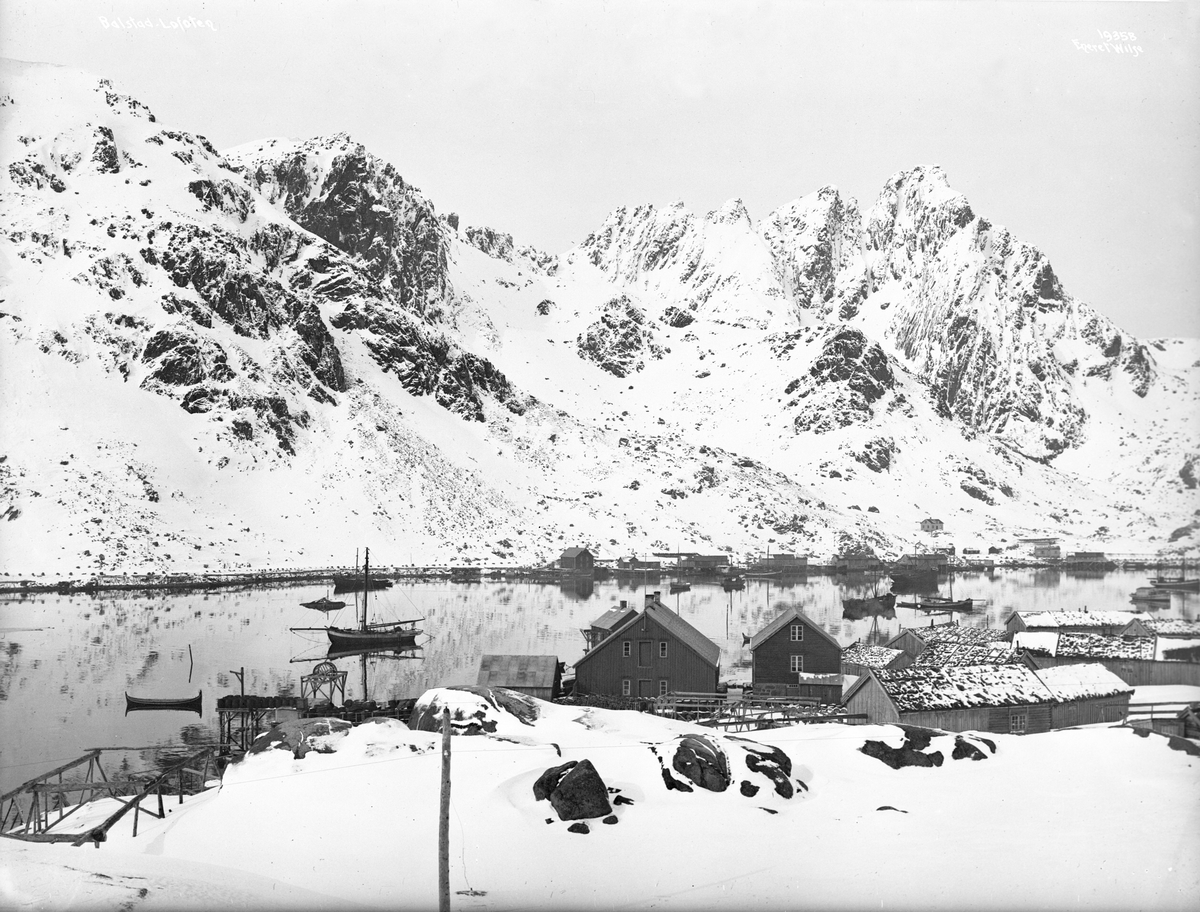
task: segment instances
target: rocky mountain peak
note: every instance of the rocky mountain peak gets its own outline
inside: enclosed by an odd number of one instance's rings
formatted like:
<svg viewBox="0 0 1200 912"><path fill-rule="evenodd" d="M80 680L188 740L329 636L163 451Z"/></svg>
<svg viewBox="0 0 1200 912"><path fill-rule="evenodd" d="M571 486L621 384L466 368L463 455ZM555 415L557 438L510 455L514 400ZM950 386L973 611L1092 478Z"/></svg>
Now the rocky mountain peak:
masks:
<svg viewBox="0 0 1200 912"><path fill-rule="evenodd" d="M711 224L738 225L749 229L752 224L749 214L743 202L739 197L726 201L719 209L708 212L704 220Z"/></svg>

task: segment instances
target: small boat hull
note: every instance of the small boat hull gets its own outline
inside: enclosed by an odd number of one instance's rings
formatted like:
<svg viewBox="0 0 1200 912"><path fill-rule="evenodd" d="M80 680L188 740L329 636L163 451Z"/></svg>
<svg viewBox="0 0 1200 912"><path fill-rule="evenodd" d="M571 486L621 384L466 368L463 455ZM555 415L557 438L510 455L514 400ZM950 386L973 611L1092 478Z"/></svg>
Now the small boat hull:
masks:
<svg viewBox="0 0 1200 912"><path fill-rule="evenodd" d="M333 577L333 590L335 594L364 591L364 578L359 576L351 577ZM369 589L373 591L391 588L393 584L391 580L379 578L369 580Z"/></svg>
<svg viewBox="0 0 1200 912"><path fill-rule="evenodd" d="M346 606L347 602L331 600L327 597L323 597L314 601L301 603L302 606L310 609L324 611L340 610Z"/></svg>
<svg viewBox="0 0 1200 912"><path fill-rule="evenodd" d="M356 629L331 627L326 630L330 643L330 651L348 651L370 649L380 649L385 650L410 648L416 645L416 638L422 631L413 627L393 628L382 630L370 630L364 631Z"/></svg>
<svg viewBox="0 0 1200 912"><path fill-rule="evenodd" d="M900 607L911 608L927 611L973 611L973 599L958 600L925 598L915 602L898 603Z"/></svg>
<svg viewBox="0 0 1200 912"><path fill-rule="evenodd" d="M1200 578L1196 579L1180 579L1156 578L1150 580L1152 588L1167 591L1187 591L1200 592Z"/></svg>
<svg viewBox="0 0 1200 912"><path fill-rule="evenodd" d="M691 588L690 584L682 583L672 583L669 590L671 595L689 591Z"/></svg>
<svg viewBox="0 0 1200 912"><path fill-rule="evenodd" d="M195 697L173 698L145 698L135 697L126 693L126 714L132 711L168 710L194 712L198 715L202 715L202 690Z"/></svg>

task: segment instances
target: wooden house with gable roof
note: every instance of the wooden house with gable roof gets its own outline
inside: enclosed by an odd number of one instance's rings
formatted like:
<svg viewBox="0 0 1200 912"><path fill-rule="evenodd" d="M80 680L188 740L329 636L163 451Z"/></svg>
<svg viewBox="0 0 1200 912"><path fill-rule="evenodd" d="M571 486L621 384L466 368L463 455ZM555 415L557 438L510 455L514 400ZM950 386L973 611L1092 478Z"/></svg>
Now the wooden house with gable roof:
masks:
<svg viewBox="0 0 1200 912"><path fill-rule="evenodd" d="M792 605L751 637L750 646L752 657L752 686L756 696L793 696L815 698L822 702L838 702L841 697L842 650L836 639Z"/></svg>
<svg viewBox="0 0 1200 912"><path fill-rule="evenodd" d="M586 643L585 652L593 648L610 635L615 628L625 622L632 615L637 613L637 609L630 606L626 600L621 600L618 606L608 610L594 620L588 628L580 628Z"/></svg>
<svg viewBox="0 0 1200 912"><path fill-rule="evenodd" d="M715 693L718 684L720 648L660 601L660 592L647 595L643 610L630 612L599 642L575 663L575 692L581 695L599 694L650 699L670 692Z"/></svg>
<svg viewBox="0 0 1200 912"><path fill-rule="evenodd" d="M588 549L580 547L572 547L564 550L560 556L558 563L559 569L578 574L591 574L594 570L594 557Z"/></svg>
<svg viewBox="0 0 1200 912"><path fill-rule="evenodd" d="M982 731L1017 734L1044 732L1052 729L1094 722L1120 722L1127 710L1131 689L1100 665L1079 666L1042 678L1040 673L1022 665L940 666L915 666L898 670L872 671L858 680L847 692L844 702L849 713L865 713L872 724L898 723L918 725L950 731Z"/></svg>
<svg viewBox="0 0 1200 912"><path fill-rule="evenodd" d="M543 700L550 701L560 696L563 665L555 655L487 655L482 656L476 684L482 687L501 687L523 693Z"/></svg>
<svg viewBox="0 0 1200 912"><path fill-rule="evenodd" d="M1079 611L1014 612L1006 623L1006 630L1010 636L1022 631L1046 631L1062 633L1088 633L1108 635L1119 634L1128 629L1133 621L1144 622L1149 616L1141 613L1108 610L1090 611L1085 608ZM1149 635L1147 628L1131 628L1130 632L1139 635Z"/></svg>

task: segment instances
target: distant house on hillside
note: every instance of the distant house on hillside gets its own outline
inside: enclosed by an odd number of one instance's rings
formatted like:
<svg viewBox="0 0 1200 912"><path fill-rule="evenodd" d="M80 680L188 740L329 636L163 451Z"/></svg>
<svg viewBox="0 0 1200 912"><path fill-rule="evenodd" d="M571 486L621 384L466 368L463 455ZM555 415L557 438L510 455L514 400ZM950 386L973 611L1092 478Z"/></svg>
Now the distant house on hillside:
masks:
<svg viewBox="0 0 1200 912"><path fill-rule="evenodd" d="M575 663L576 693L651 698L671 692L714 693L718 684L720 648L661 602L659 592L647 595L644 608L625 617L606 636Z"/></svg>
<svg viewBox="0 0 1200 912"><path fill-rule="evenodd" d="M1014 612L1005 624L1009 636L1022 631L1043 631L1065 633L1070 632L1091 633L1111 635L1120 633L1129 627L1131 622L1145 620L1146 615L1124 611L1090 611L1085 608L1080 611ZM1143 627L1139 635L1148 635L1149 631Z"/></svg>
<svg viewBox="0 0 1200 912"><path fill-rule="evenodd" d="M555 655L489 655L482 657L476 685L484 687L501 687L520 692L549 702L560 695L563 665Z"/></svg>
<svg viewBox="0 0 1200 912"><path fill-rule="evenodd" d="M931 517L924 519L920 522L921 531L926 533L941 532L944 528L944 524L942 520Z"/></svg>
<svg viewBox="0 0 1200 912"><path fill-rule="evenodd" d="M838 702L841 697L842 650L837 640L792 605L750 638L752 658L752 685L756 696L795 696L816 698L822 702ZM800 675L836 676L838 680L817 681Z"/></svg>
<svg viewBox="0 0 1200 912"><path fill-rule="evenodd" d="M565 550L559 558L559 569L580 573L591 573L594 568L594 556L585 548L573 547Z"/></svg>
<svg viewBox="0 0 1200 912"><path fill-rule="evenodd" d="M848 713L864 713L871 724L896 723L919 725L951 731L981 731L1018 734L1042 732L1067 725L1121 721L1127 711L1131 689L1100 666L1084 666L1060 672L1047 681L1022 664L939 667L926 666L886 671L871 671L853 684L844 700Z"/></svg>

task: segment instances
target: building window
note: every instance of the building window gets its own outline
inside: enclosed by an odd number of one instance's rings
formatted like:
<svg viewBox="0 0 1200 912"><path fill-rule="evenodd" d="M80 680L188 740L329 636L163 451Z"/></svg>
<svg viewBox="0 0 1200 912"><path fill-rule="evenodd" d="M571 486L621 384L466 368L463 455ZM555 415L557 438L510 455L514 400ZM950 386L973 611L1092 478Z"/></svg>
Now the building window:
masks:
<svg viewBox="0 0 1200 912"><path fill-rule="evenodd" d="M622 696L631 696L631 683L630 679L622 679L621 688Z"/></svg>
<svg viewBox="0 0 1200 912"><path fill-rule="evenodd" d="M804 628L802 624L792 624L790 630L790 640L793 642L802 642L803 638Z"/></svg>
<svg viewBox="0 0 1200 912"><path fill-rule="evenodd" d="M1010 734L1025 734L1027 726L1027 715L1024 713L1014 713L1010 715Z"/></svg>
<svg viewBox="0 0 1200 912"><path fill-rule="evenodd" d="M623 649L622 653L623 657L631 657L631 641L623 641Z"/></svg>
<svg viewBox="0 0 1200 912"><path fill-rule="evenodd" d="M803 655L790 655L790 672L795 673L799 673L803 672Z"/></svg>
<svg viewBox="0 0 1200 912"><path fill-rule="evenodd" d="M668 645L667 641L660 641L659 646L659 658L667 658L668 654Z"/></svg>
<svg viewBox="0 0 1200 912"><path fill-rule="evenodd" d="M658 692L660 696L664 695L668 693L668 679L660 679L658 683Z"/></svg>

